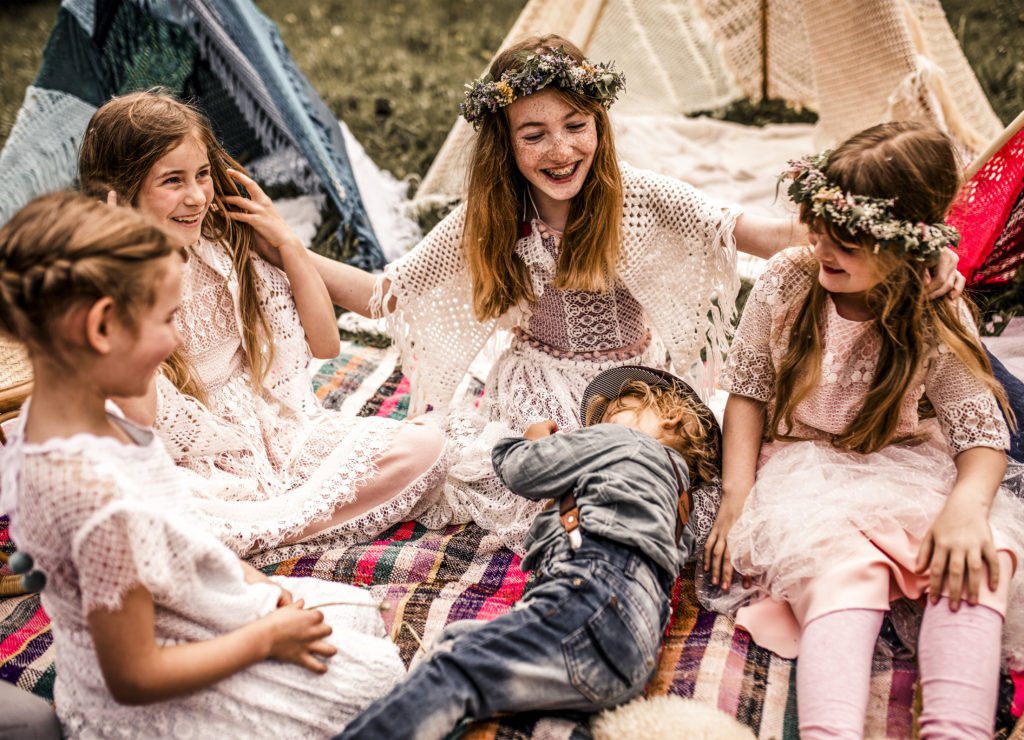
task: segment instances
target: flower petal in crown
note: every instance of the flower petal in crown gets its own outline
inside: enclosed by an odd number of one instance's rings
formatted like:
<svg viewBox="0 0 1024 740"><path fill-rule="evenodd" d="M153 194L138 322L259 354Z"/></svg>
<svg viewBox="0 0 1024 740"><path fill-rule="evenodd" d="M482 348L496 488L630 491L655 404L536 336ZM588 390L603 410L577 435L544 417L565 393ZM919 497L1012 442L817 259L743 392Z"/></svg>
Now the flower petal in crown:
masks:
<svg viewBox="0 0 1024 740"><path fill-rule="evenodd" d="M827 151L790 162L789 168L780 175L780 180L791 180L787 193L794 203L808 206L814 215L852 234L863 234L877 241L875 250L885 249L902 257L928 263L936 261L944 248L956 248L960 237L956 229L945 224L930 224L899 219L893 213L894 199L876 198L845 192L825 175L824 171L832 152Z"/></svg>
<svg viewBox="0 0 1024 740"><path fill-rule="evenodd" d="M614 63L592 63L586 60L578 62L561 47L535 52L523 52L521 67L505 71L497 82L488 74L466 86L465 99L460 105L461 115L476 128L484 117L495 113L518 99L550 86L572 91L597 100L607 109L625 88L625 75L615 69Z"/></svg>

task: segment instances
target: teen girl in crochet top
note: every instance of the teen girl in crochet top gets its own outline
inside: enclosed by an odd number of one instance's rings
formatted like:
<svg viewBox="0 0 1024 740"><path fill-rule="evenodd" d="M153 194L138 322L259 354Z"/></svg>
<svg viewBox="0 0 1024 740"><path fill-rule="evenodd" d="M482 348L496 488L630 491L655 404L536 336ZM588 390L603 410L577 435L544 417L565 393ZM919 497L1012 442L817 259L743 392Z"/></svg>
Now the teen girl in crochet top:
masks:
<svg viewBox="0 0 1024 740"><path fill-rule="evenodd" d="M412 413L447 404L476 356L500 326L511 331L511 343L492 364L479 414L458 414L447 420L447 434L456 441L444 497L432 523L470 519L499 533L505 543L518 548L538 506L511 495L492 473L489 449L498 438L521 432L534 421L551 418L565 431L580 426L574 414L585 386L600 372L616 365L637 364L673 369L707 391L714 376L739 283L735 266L735 249L766 257L806 237L799 222L758 218L715 202L681 181L629 167L618 161L607 109L624 88L624 77L611 65L590 63L574 45L556 36L528 38L497 56L487 76L468 86L462 113L479 131L470 159L467 200L436 226L414 250L375 277L348 267L318 262L333 300L353 311L386 318L411 381ZM716 503L700 496L694 520L699 536L709 530Z"/></svg>

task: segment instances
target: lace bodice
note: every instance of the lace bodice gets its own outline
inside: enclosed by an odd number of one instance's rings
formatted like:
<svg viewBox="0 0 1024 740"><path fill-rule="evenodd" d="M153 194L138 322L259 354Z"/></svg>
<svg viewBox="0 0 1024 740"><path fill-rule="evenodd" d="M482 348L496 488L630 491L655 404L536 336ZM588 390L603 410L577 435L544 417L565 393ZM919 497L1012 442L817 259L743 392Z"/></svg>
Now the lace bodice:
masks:
<svg viewBox="0 0 1024 740"><path fill-rule="evenodd" d="M617 266L617 278L643 311L670 354L674 368L707 392L726 344L726 329L731 309L738 287L732 231L740 210L716 204L686 183L623 165L622 251ZM472 287L461 245L466 211L464 205L451 212L412 252L386 268L368 308L374 316L387 316L389 329L401 352L403 368L411 380L410 414L422 413L429 402L439 409L447 406L473 359L500 324L508 328L525 325L530 306L514 307L498 320L477 321L472 312ZM603 340L590 325L598 313L594 306L576 302L563 312L572 342L591 347ZM514 247L528 260L551 261L535 228ZM601 312L602 327L619 324L629 336L637 318L620 304L615 322ZM708 373L698 362L703 348L707 348ZM397 301L393 312L385 310L393 297ZM537 325L537 333L548 334L550 328Z"/></svg>
<svg viewBox="0 0 1024 740"><path fill-rule="evenodd" d="M720 383L725 390L769 403L769 416L773 405L775 374L787 349L791 330L802 302L816 275L816 261L806 248L793 248L774 256L757 282L746 305ZM838 314L831 300L827 300L827 314L821 321L824 352L818 385L796 409L792 435L809 439L826 439L844 431L859 414L876 370L882 340L872 322L849 321ZM899 438L913 435L918 429L918 402L926 395L936 410L944 435L955 454L977 445L1002 449L1008 445L1008 432L993 394L971 375L944 343L930 345L922 365L916 370L908 392L902 400L896 433ZM959 302L961 322L972 331L977 332L965 303Z"/></svg>
<svg viewBox="0 0 1024 740"><path fill-rule="evenodd" d="M545 236L540 240L523 240L517 247L518 254L530 268L530 274L537 300L527 305L523 334L536 342L538 347L564 353L601 355L610 351L628 348L638 352L648 333L643 309L620 280L616 280L610 291L598 292L559 289L554 286L558 256L561 245L560 237L552 233ZM540 222L534 221L530 228L538 228Z"/></svg>

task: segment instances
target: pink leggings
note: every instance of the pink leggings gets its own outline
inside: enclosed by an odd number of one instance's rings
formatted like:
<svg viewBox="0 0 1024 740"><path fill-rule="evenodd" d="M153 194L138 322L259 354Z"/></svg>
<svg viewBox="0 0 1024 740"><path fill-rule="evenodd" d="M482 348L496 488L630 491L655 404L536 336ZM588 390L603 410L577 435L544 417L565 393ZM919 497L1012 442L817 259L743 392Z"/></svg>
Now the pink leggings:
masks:
<svg viewBox="0 0 1024 740"><path fill-rule="evenodd" d="M963 605L952 613L944 596L937 604L926 606L919 639L919 662L923 699L920 727L921 738L991 738L997 704L1002 616L988 607ZM800 735L804 740L863 737L869 694L873 651L885 612L871 609L849 609L824 614L803 626L797 669L797 692Z"/></svg>

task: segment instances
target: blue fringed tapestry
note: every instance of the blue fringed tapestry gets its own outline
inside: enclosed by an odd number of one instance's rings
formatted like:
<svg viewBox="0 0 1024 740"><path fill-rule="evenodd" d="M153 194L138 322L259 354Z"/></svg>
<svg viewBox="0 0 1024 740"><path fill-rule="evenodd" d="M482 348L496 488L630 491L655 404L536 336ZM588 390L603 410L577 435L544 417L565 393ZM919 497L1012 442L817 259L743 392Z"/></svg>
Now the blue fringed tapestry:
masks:
<svg viewBox="0 0 1024 740"><path fill-rule="evenodd" d="M159 86L197 104L207 114L228 151L251 170L256 178L274 193L323 193L330 230L321 228L317 250L369 270L382 268L385 260L361 202L338 123L290 57L275 26L248 0L64 0L44 53L42 66L26 97L0 158L0 224L35 195L74 185L77 153L87 122L95 110L112 96Z"/></svg>

